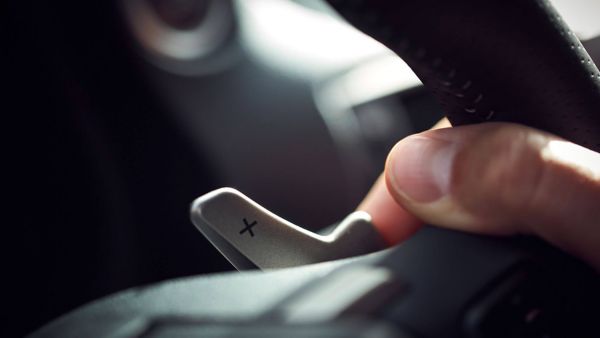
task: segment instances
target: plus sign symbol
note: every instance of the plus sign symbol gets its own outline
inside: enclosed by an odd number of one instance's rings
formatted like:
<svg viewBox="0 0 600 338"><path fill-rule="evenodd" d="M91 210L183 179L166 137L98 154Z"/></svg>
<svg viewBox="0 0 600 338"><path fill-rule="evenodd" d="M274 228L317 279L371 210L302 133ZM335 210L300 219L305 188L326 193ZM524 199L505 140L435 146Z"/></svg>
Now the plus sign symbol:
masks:
<svg viewBox="0 0 600 338"><path fill-rule="evenodd" d="M254 238L254 233L252 230L252 226L253 228L256 224L257 226L257 221L253 221L252 223L248 223L247 219L245 218L243 218L243 222L245 226L242 230L239 231L239 234L244 234L242 233L248 232L252 238L253 236Z"/></svg>

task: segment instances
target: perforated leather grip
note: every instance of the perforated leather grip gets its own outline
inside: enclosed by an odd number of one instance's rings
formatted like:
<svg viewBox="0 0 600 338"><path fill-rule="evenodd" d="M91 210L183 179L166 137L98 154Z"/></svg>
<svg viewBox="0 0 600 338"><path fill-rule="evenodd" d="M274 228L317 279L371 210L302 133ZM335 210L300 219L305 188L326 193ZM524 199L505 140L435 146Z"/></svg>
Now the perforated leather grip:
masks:
<svg viewBox="0 0 600 338"><path fill-rule="evenodd" d="M547 131L594 150L600 151L600 72L578 40L547 1L534 0L328 0L337 11L358 28L381 42L404 59L441 104L452 124L457 125L490 121L516 122Z"/></svg>

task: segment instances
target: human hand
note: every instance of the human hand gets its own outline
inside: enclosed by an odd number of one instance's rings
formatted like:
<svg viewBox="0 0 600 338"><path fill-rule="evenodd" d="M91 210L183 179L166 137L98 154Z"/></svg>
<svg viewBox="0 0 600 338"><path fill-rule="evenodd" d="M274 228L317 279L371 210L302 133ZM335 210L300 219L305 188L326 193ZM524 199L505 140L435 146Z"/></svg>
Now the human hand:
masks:
<svg viewBox="0 0 600 338"><path fill-rule="evenodd" d="M435 129L407 137L396 144L389 154L384 173L358 208L371 214L374 224L391 245L400 242L411 236L424 222L454 229L487 234L507 235L516 234L534 234L565 251L586 261L600 271L600 154L547 133L520 125L504 123L489 123L449 128L446 121Z"/></svg>

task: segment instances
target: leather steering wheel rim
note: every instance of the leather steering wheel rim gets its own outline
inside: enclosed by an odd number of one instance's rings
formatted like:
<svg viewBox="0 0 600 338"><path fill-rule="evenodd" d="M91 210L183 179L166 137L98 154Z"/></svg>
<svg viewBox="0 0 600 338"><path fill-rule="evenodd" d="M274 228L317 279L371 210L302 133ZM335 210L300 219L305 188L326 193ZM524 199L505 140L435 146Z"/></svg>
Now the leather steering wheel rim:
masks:
<svg viewBox="0 0 600 338"><path fill-rule="evenodd" d="M351 23L395 52L408 64L441 104L447 117L453 125L458 125L492 121L499 121L519 123L549 132L596 151L600 151L600 72L580 42L547 0L494 0L486 1L464 0L447 1L443 0L396 1L384 0L328 0L336 10Z"/></svg>

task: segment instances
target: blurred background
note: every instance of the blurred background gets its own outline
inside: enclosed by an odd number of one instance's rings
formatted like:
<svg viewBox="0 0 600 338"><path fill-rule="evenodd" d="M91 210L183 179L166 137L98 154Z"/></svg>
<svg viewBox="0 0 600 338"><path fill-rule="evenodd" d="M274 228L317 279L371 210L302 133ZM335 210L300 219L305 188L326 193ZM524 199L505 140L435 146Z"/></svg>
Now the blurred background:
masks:
<svg viewBox="0 0 600 338"><path fill-rule="evenodd" d="M118 0L94 2L71 1L53 2L15 0L3 3L2 49L6 126L5 193L9 217L4 222L4 289L8 296L2 336L20 336L86 302L126 288L177 277L232 270L230 266L190 223L187 209L194 198L220 186L233 186L284 218L313 230L329 225L353 210L381 171L388 150L398 140L411 133L429 128L443 114L408 67L384 47L347 25L320 0ZM555 0L557 6L596 60L600 54L600 1Z"/></svg>

